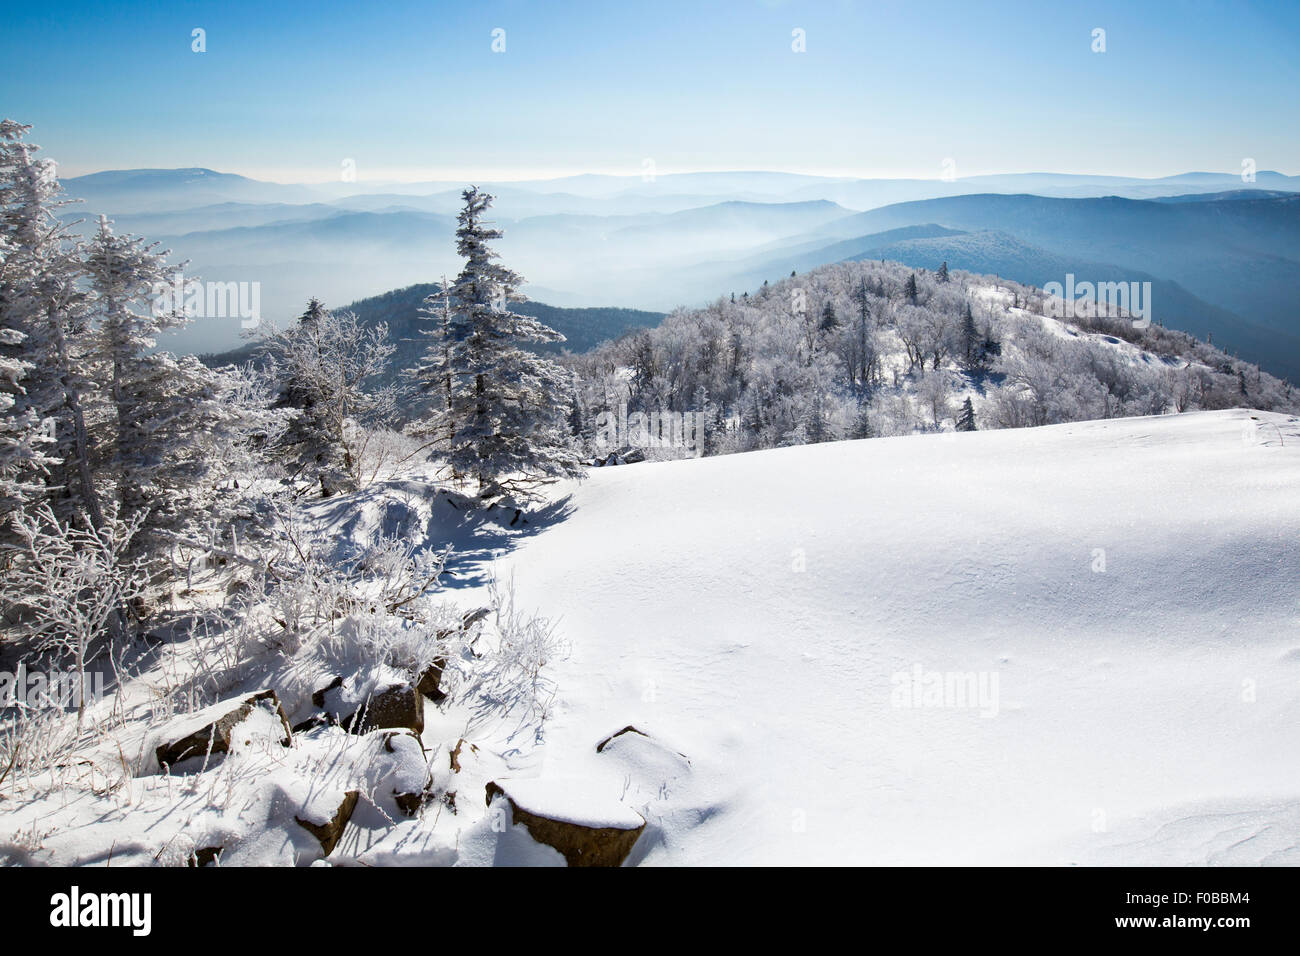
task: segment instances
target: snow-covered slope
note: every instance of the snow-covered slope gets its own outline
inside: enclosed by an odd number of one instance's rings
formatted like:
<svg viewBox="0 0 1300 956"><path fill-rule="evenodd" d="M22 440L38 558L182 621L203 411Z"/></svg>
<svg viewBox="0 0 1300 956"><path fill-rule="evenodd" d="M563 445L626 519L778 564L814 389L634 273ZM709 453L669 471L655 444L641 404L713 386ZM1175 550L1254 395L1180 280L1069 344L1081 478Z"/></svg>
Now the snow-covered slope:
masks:
<svg viewBox="0 0 1300 956"><path fill-rule="evenodd" d="M560 690L539 758L516 772L619 795L651 822L633 858L646 863L1129 863L1300 862L1300 545L1300 421L1281 416L1233 411L1071 424L1046 428L836 443L717 458L599 470L571 491L570 514L500 558L497 573L513 572L519 603L557 617L572 654L551 673ZM653 736L623 735L623 754L596 753L597 742L629 724ZM950 682L961 674L980 695L960 707ZM950 696L930 697L933 682L947 676Z"/></svg>
<svg viewBox="0 0 1300 956"><path fill-rule="evenodd" d="M629 864L1300 864L1300 417L1234 410L998 431L885 438L599 470L530 514L476 510L416 475L309 505L309 539L328 542L342 563L385 534L458 550L445 578L450 620L477 606L498 608L474 639L450 653L448 699L424 704L421 740L381 729L364 737L309 723L284 747L281 718L256 710L233 736L229 755L160 774L133 759L185 736L216 713L159 714L168 687L214 684L225 702L271 687L294 723L315 712L309 697L356 652L356 622L317 643L254 652L237 629L161 645L156 664L91 713L105 734L43 773L54 786L11 790L0 805L0 862L179 864L218 847L222 865L314 863L386 865L563 865L566 859L486 800L496 785L526 813L579 826L643 831ZM304 827L332 821L351 792L356 808L332 851ZM415 818L396 802L427 787ZM554 631L517 623L535 611L552 621ZM194 587L229 593L217 571ZM514 601L493 598L493 574ZM221 661L241 658L225 680Z"/></svg>

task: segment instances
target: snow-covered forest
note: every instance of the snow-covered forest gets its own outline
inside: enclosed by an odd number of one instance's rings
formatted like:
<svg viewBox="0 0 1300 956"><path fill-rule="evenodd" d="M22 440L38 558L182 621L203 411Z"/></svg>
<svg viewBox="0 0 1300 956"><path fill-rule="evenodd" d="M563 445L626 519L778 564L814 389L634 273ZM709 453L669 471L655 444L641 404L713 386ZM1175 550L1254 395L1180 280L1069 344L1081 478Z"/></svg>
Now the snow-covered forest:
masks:
<svg viewBox="0 0 1300 956"><path fill-rule="evenodd" d="M705 309L677 310L657 328L632 333L567 361L580 377L573 420L585 449L596 447L598 415L621 403L633 412L704 412L706 453L715 454L847 439L918 434L959 428L1000 429L1109 418L1243 407L1292 412L1300 410L1300 397L1291 385L1182 332L1149 323L1144 329L1129 315L1103 309L1067 319L1054 319L1044 291L1004 279L950 271L940 262L931 273L888 262L869 260L836 263L720 299ZM668 458L681 452L659 445L651 453Z"/></svg>
<svg viewBox="0 0 1300 956"><path fill-rule="evenodd" d="M1109 655L1162 653L1135 622L1142 590L1134 583L1030 606L1017 603L1015 569L1034 562L1046 595L1101 587L1107 558L1149 570L1157 557L1134 558L1152 537L1174 550L1186 529L1174 506L1145 532L1125 504L1123 530L1094 516L1071 532L1047 514L1053 546L1031 555L1034 527L961 512L965 486L934 477L954 472L1008 512L1006 471L1099 516L1108 468L1163 481L1172 462L1169 505L1222 509L1253 487L1246 514L1221 513L1223 574L1241 589L1230 601L1188 566L1160 572L1193 632L1235 608L1235 627L1274 635L1297 569L1241 550L1236 536L1289 542L1300 398L1290 384L1185 333L1118 313L1060 318L1042 290L994 276L869 259L836 262L721 297L580 353L539 350L564 338L538 318L515 310L523 280L497 254L490 194L464 189L455 242L462 268L423 301L418 348L319 300L249 331L257 360L216 368L158 346L190 318L167 252L100 219L87 237L67 224L68 198L19 123L0 124L0 675L0 861L79 864L634 863L646 861L836 862L836 796L821 775L838 736L825 730L846 715L900 722L896 676L925 654L964 675L1006 669L1011 701L1044 722L994 742L1017 761L1044 758L1055 664L1027 634L1076 631L1088 601ZM1071 809L1034 814L1025 840L1000 843L999 861L1110 860L1124 848L1078 849ZM759 692L732 701L731 678L752 690L780 673L812 740L773 726L760 741L743 735L763 719ZM1130 825L1213 791L1203 777L1174 775L1176 783L1115 798ZM876 752L896 789L912 771L934 782L915 724ZM768 743L790 761L794 809L825 829L809 841L759 770ZM1259 807L1281 784L1267 773L1239 801L1259 833L1296 809ZM904 844L851 840L854 854L904 863ZM1195 693L1214 694L1206 659L1179 663ZM868 562L913 529L929 543L893 553L886 571ZM1149 743L1159 730L1125 697L1116 708ZM925 861L966 860L953 839L917 849ZM1277 649L1250 645L1237 662L1250 675ZM975 752L985 743L944 716L944 732ZM1116 726L1094 703L1083 708L1100 735ZM1216 834L1170 853L1219 853ZM867 767L848 773L859 794L878 786ZM955 649L933 639L969 627L975 638ZM884 798L880 813L905 829L906 815ZM730 677L710 678L716 660L739 661ZM801 593L816 562L839 563ZM966 803L953 819L976 819L989 808ZM1019 661L1042 680L1016 685ZM1147 858L1169 848L1136 839ZM727 524L731 499L746 521ZM734 709L735 727L710 723Z"/></svg>

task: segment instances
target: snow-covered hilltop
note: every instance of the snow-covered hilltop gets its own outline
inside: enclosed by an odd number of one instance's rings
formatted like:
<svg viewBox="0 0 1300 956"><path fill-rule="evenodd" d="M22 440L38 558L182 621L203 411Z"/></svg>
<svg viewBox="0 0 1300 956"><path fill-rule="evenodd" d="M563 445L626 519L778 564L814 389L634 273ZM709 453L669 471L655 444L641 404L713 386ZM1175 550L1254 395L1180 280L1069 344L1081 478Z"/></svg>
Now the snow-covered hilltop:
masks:
<svg viewBox="0 0 1300 956"><path fill-rule="evenodd" d="M556 489L552 504L476 524L422 479L386 483L314 506L315 533L345 551L383 531L418 545L458 544L443 594L464 607L492 604L487 575L515 582L514 604L552 619L541 694L524 703L520 682L484 679L527 658L527 652L458 656L446 700L422 702L421 746L385 750L383 735L354 735L335 725L298 729L283 749L279 722L263 717L259 740L192 776L135 775L114 784L88 771L70 791L6 810L6 838L29 860L78 861L178 858L225 839L225 862L307 862L324 854L280 808L311 804L324 825L350 790L361 794L329 856L331 863L564 863L563 855L531 836L537 818L620 832L645 820L627 862L651 864L858 863L1296 863L1299 743L1289 727L1300 698L1300 560L1300 419L1235 410L978 433L858 441L594 471L588 480ZM273 686L294 722L315 710L305 694L328 675L306 667L307 654L269 647L244 670L244 688ZM405 780L406 791L436 791L410 819L390 802ZM134 741L152 721L143 708L108 738ZM512 631L489 622L480 653Z"/></svg>
<svg viewBox="0 0 1300 956"><path fill-rule="evenodd" d="M1084 423L1016 431L858 441L600 471L573 493L572 515L505 558L524 604L560 608L573 655L554 670L561 697L548 730L541 776L579 772L631 779L625 799L651 821L647 863L1297 863L1300 742L1290 727L1300 699L1300 419L1233 411ZM689 772L657 762L611 773L594 753L594 741L630 723L690 758Z"/></svg>

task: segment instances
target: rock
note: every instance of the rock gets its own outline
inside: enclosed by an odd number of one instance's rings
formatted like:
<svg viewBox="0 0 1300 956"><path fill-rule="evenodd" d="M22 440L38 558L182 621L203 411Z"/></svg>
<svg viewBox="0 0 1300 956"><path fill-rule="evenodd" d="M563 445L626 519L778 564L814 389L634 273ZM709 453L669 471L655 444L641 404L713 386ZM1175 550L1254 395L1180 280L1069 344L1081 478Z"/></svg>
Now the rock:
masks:
<svg viewBox="0 0 1300 956"><path fill-rule="evenodd" d="M273 712L283 726L284 736L281 742L285 746L292 744L292 731L287 717L274 691L266 689L239 700L233 700L204 709L202 713L213 712L215 718L170 742L157 746L155 752L159 766L172 766L188 758L230 752L234 728L244 721L259 707L264 707ZM193 724L194 717L181 722Z"/></svg>
<svg viewBox="0 0 1300 956"><path fill-rule="evenodd" d="M447 656L438 656L419 675L416 681L418 691L433 702L440 703L447 698L447 693L442 689L441 682L447 663ZM465 613L458 627L440 631L437 636L439 640L446 640L458 631L464 633L488 616L492 611L486 607L481 607Z"/></svg>
<svg viewBox="0 0 1300 956"><path fill-rule="evenodd" d="M646 737L647 735L632 725L629 725L605 738L596 745L596 752L600 754L611 741L625 734L631 733Z"/></svg>
<svg viewBox="0 0 1300 956"><path fill-rule="evenodd" d="M647 459L644 449L631 446L624 446L609 454L600 464L610 466L630 464L643 462Z"/></svg>
<svg viewBox="0 0 1300 956"><path fill-rule="evenodd" d="M605 753L607 749L630 748L639 752L658 751L678 759L686 766L690 766L690 760L683 754L667 747L653 736L632 725L628 725L600 741L596 746L596 753Z"/></svg>
<svg viewBox="0 0 1300 956"><path fill-rule="evenodd" d="M389 778L392 795L400 811L408 816L415 816L432 793L432 776L423 744L419 737L408 731L384 731L384 751L394 756L393 765Z"/></svg>
<svg viewBox="0 0 1300 956"><path fill-rule="evenodd" d="M328 822L320 824L305 820L295 815L295 822L316 837L321 845L324 856L328 857L340 840L359 799L359 791L346 791L338 810Z"/></svg>
<svg viewBox="0 0 1300 956"><path fill-rule="evenodd" d="M323 710L325 719L355 734L365 734L373 730L405 728L419 734L424 731L423 698L415 683L392 683L371 693L363 700L358 700L358 691L346 685L342 678L336 678L329 686L312 694L313 705Z"/></svg>
<svg viewBox="0 0 1300 956"><path fill-rule="evenodd" d="M319 708L324 708L326 705L326 696L331 691L339 688L343 685L343 680L342 676L336 676L328 685L312 693L312 699L313 705Z"/></svg>
<svg viewBox="0 0 1300 956"><path fill-rule="evenodd" d="M433 660L417 679L417 688L421 694L436 703L443 701L447 696L446 692L441 689L441 681L447 661L446 657L438 657Z"/></svg>
<svg viewBox="0 0 1300 956"><path fill-rule="evenodd" d="M600 760L614 776L623 781L623 799L635 805L658 799L677 789L681 781L692 773L691 760L682 753L638 727L630 725L600 741L595 747Z"/></svg>
<svg viewBox="0 0 1300 956"><path fill-rule="evenodd" d="M363 734L375 729L406 728L417 734L422 733L424 728L422 697L414 685L405 684L391 686L376 692L353 714L340 720L340 724L351 733Z"/></svg>
<svg viewBox="0 0 1300 956"><path fill-rule="evenodd" d="M331 726L332 724L327 715L317 713L293 726L292 730L295 735L309 732L319 727L327 726Z"/></svg>
<svg viewBox="0 0 1300 956"><path fill-rule="evenodd" d="M493 781L486 785L487 802L490 806L494 799L499 797L507 802L511 809L513 824L523 825L535 841L552 847L562 854L570 867L619 867L625 861L645 828L645 819L625 808L617 826L589 826L526 809L497 782ZM640 821L637 826L621 825L630 822L631 816Z"/></svg>

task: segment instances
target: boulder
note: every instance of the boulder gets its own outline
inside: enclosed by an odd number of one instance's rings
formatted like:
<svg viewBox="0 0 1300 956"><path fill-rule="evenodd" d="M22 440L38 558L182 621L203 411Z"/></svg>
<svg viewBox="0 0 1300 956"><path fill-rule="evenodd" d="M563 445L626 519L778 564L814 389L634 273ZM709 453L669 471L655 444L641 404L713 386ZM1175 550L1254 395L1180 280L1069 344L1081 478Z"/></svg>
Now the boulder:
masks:
<svg viewBox="0 0 1300 956"><path fill-rule="evenodd" d="M392 686L376 691L361 706L357 711L345 718L340 719L340 724L351 733L363 734L376 729L406 728L418 734L423 732L424 726L422 697L415 686L408 684Z"/></svg>
<svg viewBox="0 0 1300 956"><path fill-rule="evenodd" d="M171 740L156 747L155 753L159 766L172 766L188 758L230 752L233 730L253 714L255 709L261 707L271 711L278 719L283 728L282 744L289 747L292 742L292 730L287 717L274 691L267 689L240 699L222 702L175 722L176 734ZM167 728L162 731L165 738Z"/></svg>
<svg viewBox="0 0 1300 956"><path fill-rule="evenodd" d="M447 662L447 656L438 656L417 676L416 685L420 693L435 703L441 703L448 695L441 685ZM437 636L439 640L446 640L458 631L465 632L487 617L492 612L486 607L481 607L465 613L458 627L450 628L440 631Z"/></svg>
<svg viewBox="0 0 1300 956"><path fill-rule="evenodd" d="M438 657L431 662L417 678L417 688L420 693L435 703L439 703L445 699L447 695L441 688L441 681L447 662L446 657Z"/></svg>
<svg viewBox="0 0 1300 956"><path fill-rule="evenodd" d="M336 676L326 685L312 694L312 704L318 708L324 708L326 705L326 697L330 691L340 688L343 684L343 680L342 676Z"/></svg>
<svg viewBox="0 0 1300 956"><path fill-rule="evenodd" d="M643 817L620 804L604 812L590 813L590 808L580 816L544 809L545 799L539 802L518 783L491 781L486 786L487 802L490 806L496 798L503 800L511 807L511 823L524 826L535 841L549 846L561 853L570 867L619 867L626 860L647 825Z"/></svg>
<svg viewBox="0 0 1300 956"><path fill-rule="evenodd" d="M358 735L381 729L408 729L419 735L424 729L423 696L415 683L395 683L380 686L363 699L359 699L359 692L345 684L342 678L336 678L331 684L312 694L313 704L322 710L327 721L338 724L350 732Z"/></svg>
<svg viewBox="0 0 1300 956"><path fill-rule="evenodd" d="M603 460L597 459L600 464L606 466L624 465L642 462L646 460L645 450L639 447L631 446L624 446L606 456Z"/></svg>
<svg viewBox="0 0 1300 956"><path fill-rule="evenodd" d="M384 731L383 744L385 753L392 755L392 769L388 776L391 792L395 802L401 812L408 816L415 816L432 794L432 776L424 746L419 737L412 732L402 731Z"/></svg>
<svg viewBox="0 0 1300 956"><path fill-rule="evenodd" d="M644 737L649 736L635 727L635 726L629 725L610 735L599 742L596 746L596 752L601 753L613 740L626 734L635 734Z"/></svg>
<svg viewBox="0 0 1300 956"><path fill-rule="evenodd" d="M359 791L346 791L336 813L324 823L318 823L295 816L295 822L316 837L321 845L324 856L328 857L340 841L359 799Z"/></svg>

